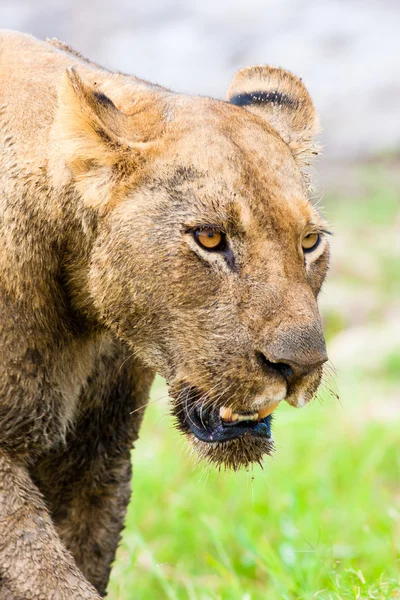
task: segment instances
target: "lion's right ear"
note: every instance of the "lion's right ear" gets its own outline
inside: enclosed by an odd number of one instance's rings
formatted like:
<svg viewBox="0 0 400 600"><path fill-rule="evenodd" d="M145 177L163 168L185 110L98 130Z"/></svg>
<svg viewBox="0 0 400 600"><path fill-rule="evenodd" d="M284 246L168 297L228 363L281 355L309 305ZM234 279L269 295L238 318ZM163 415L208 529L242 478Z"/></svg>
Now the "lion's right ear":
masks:
<svg viewBox="0 0 400 600"><path fill-rule="evenodd" d="M317 153L314 140L319 128L317 115L309 94L302 81L291 73L279 68L274 68L266 65L246 68L241 70L235 75L228 92L228 101L255 114L270 124L281 136L291 149L294 156L300 166L307 165L310 155Z"/></svg>
<svg viewBox="0 0 400 600"><path fill-rule="evenodd" d="M74 68L66 70L59 92L58 107L52 132L52 136L62 160L74 177L77 188L87 204L92 206L105 207L111 202L117 202L125 190L130 175L143 163L146 152L151 142L142 142L139 136L132 135L132 115L127 115L120 111L110 99L93 85L85 84Z"/></svg>

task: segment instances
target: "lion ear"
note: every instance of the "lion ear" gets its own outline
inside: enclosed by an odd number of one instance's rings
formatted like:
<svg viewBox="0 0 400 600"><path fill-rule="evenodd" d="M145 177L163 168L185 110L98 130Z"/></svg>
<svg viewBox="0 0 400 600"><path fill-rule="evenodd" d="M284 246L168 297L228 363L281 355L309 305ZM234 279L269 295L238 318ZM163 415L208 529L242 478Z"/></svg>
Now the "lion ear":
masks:
<svg viewBox="0 0 400 600"><path fill-rule="evenodd" d="M235 76L228 92L228 101L236 105L241 106L267 121L280 135L289 146L300 165L308 164L308 160L311 154L317 154L313 139L318 132L318 118L310 96L301 80L289 72L282 69L268 66L254 66L239 71Z"/></svg>
<svg viewBox="0 0 400 600"><path fill-rule="evenodd" d="M74 68L69 68L65 74L59 90L58 106L52 131L52 138L58 153L67 168L72 174L79 192L88 205L102 207L118 200L124 192L129 176L143 161L147 148L151 143L141 142L132 132L132 115L127 115L120 111L106 95L96 88L96 84L91 85L84 82Z"/></svg>

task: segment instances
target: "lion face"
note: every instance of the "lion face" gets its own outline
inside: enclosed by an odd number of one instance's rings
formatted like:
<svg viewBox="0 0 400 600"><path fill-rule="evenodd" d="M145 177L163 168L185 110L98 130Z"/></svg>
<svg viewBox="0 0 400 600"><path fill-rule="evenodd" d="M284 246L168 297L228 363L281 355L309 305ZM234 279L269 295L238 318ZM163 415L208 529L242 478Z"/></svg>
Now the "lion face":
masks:
<svg viewBox="0 0 400 600"><path fill-rule="evenodd" d="M265 67L238 73L229 93L230 104L203 98L187 98L158 90L151 108L157 131L144 142L119 142L119 163L108 156L100 171L107 199L93 201L93 186L101 187L93 172L77 171L75 180L88 204L100 211L99 233L92 251L89 284L99 320L107 325L145 361L167 379L177 424L205 460L235 468L257 461L272 451L271 414L283 399L295 406L304 406L316 393L327 356L316 299L328 269L328 226L308 200L306 183L301 168L316 126L314 108L301 82L286 72ZM107 137L112 130L124 131L115 104L101 98L101 109L92 106L97 118L105 121L104 111L108 110ZM90 93L79 88L82 83L74 79L75 94L90 98ZM162 129L154 114L154 101L162 119Z"/></svg>

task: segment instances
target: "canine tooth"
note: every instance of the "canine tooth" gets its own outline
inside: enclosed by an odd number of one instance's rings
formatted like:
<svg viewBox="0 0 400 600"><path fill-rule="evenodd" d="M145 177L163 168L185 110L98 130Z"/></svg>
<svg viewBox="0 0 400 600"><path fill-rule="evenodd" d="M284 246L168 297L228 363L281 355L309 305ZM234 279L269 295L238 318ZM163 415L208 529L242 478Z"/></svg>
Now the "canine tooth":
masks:
<svg viewBox="0 0 400 600"><path fill-rule="evenodd" d="M230 421L235 420L231 417L233 417L232 413L232 409L227 407L221 407L220 410L220 416L222 420L226 421Z"/></svg>
<svg viewBox="0 0 400 600"><path fill-rule="evenodd" d="M229 422L253 421L257 421L260 417L258 412L248 414L233 413L231 408L221 407L220 410L220 416L222 420Z"/></svg>
<svg viewBox="0 0 400 600"><path fill-rule="evenodd" d="M278 406L279 402L276 403L272 404L271 404L264 408L259 411L258 416L259 419L262 419L270 415L275 409Z"/></svg>
<svg viewBox="0 0 400 600"><path fill-rule="evenodd" d="M258 420L258 413L248 414L240 414L234 413L232 416L232 420L235 421L254 421Z"/></svg>

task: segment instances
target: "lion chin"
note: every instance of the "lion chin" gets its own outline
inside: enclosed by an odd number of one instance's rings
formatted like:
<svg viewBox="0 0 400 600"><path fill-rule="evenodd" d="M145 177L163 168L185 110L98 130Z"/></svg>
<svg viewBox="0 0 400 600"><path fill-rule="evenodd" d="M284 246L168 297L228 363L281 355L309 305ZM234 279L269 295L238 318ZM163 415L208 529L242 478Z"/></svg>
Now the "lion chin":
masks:
<svg viewBox="0 0 400 600"><path fill-rule="evenodd" d="M237 470L257 463L262 466L264 457L272 454L275 448L271 430L274 411L283 398L275 403L271 402L263 408L256 410L241 410L202 401L203 395L197 388L190 386L184 386L178 391L175 387L170 388L170 395L172 399L172 412L176 426L187 438L196 458L218 468ZM307 381L294 386L284 398L292 406L300 408L306 405L316 393L320 385L322 374L322 369L317 369L309 376Z"/></svg>
<svg viewBox="0 0 400 600"><path fill-rule="evenodd" d="M255 463L261 464L265 455L271 455L274 449L274 445L271 432L272 414L258 412L254 413L246 412L234 414L231 410L213 405L203 406L195 402L184 402L181 395L180 399L173 400L172 411L177 428L186 436L197 458L220 468L237 470Z"/></svg>
<svg viewBox="0 0 400 600"><path fill-rule="evenodd" d="M244 434L242 437L223 442L206 443L200 440L193 435L188 436L191 445L198 459L216 467L220 469L232 470L236 471L242 468L248 468L256 463L262 466L265 455L271 455L274 450L274 443L272 438L266 438L252 437L248 434Z"/></svg>

